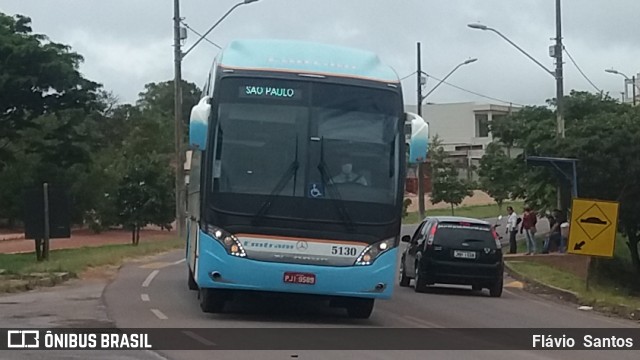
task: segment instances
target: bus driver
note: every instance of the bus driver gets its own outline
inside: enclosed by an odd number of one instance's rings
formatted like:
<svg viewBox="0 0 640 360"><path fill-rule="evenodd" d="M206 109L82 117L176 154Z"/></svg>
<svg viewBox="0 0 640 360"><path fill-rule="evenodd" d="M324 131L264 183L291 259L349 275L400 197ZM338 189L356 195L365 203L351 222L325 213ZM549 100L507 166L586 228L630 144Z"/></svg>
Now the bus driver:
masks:
<svg viewBox="0 0 640 360"><path fill-rule="evenodd" d="M331 182L336 184L345 183L356 183L365 186L369 185L366 180L362 175L358 175L357 173L353 172L353 164L350 158L345 157L341 163L342 164L341 169L341 173L332 178Z"/></svg>

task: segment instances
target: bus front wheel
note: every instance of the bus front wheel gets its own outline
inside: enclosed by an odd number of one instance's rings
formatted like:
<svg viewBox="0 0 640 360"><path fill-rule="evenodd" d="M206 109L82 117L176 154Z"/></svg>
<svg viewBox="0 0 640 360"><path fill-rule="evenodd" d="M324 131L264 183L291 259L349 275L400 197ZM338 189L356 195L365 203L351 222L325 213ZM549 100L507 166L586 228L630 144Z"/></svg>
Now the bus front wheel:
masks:
<svg viewBox="0 0 640 360"><path fill-rule="evenodd" d="M368 319L372 313L374 307L375 299L362 299L354 298L356 299L351 299L348 303L346 307L349 318L362 319Z"/></svg>
<svg viewBox="0 0 640 360"><path fill-rule="evenodd" d="M223 311L225 305L226 299L222 293L220 293L213 289L203 288L199 288L199 298L201 310L206 313L219 313Z"/></svg>

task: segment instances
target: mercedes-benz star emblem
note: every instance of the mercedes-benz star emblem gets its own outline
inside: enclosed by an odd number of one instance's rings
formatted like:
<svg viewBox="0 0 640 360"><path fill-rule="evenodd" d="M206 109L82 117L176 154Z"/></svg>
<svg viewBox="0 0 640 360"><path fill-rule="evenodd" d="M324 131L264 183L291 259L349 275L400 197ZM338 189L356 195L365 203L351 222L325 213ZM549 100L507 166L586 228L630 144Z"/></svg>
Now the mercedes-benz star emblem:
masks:
<svg viewBox="0 0 640 360"><path fill-rule="evenodd" d="M298 241L296 245L296 248L303 251L308 249L308 243L305 241Z"/></svg>

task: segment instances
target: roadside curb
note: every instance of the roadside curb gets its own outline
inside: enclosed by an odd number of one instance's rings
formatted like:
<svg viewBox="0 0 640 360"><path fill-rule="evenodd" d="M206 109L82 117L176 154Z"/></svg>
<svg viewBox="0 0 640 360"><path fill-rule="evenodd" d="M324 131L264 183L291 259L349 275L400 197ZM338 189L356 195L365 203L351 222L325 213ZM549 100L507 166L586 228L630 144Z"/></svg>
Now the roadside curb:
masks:
<svg viewBox="0 0 640 360"><path fill-rule="evenodd" d="M540 294L541 293L553 295L559 298L559 299L576 303L580 303L579 294L568 290L549 285L533 279L529 278L518 272L510 266L509 262L515 262L518 260L514 260L510 261L505 261L505 270L510 276L519 281L523 282L525 290Z"/></svg>
<svg viewBox="0 0 640 360"><path fill-rule="evenodd" d="M597 301L587 301L580 299L580 295L572 291L552 286L530 278L518 272L509 265L509 262L517 262L517 259L512 261L505 261L505 271L512 277L517 280L522 282L524 286L523 289L534 294L542 294L553 295L560 300L567 301L582 306L590 306L595 311L624 318L630 320L640 321L640 309L635 309L625 305L619 304L615 305L598 303Z"/></svg>
<svg viewBox="0 0 640 360"><path fill-rule="evenodd" d="M67 272L58 272L54 273L35 273L19 276L9 276L5 279L0 278L0 293L11 293L22 292L31 290L42 287L52 287L69 280L70 279L76 276Z"/></svg>

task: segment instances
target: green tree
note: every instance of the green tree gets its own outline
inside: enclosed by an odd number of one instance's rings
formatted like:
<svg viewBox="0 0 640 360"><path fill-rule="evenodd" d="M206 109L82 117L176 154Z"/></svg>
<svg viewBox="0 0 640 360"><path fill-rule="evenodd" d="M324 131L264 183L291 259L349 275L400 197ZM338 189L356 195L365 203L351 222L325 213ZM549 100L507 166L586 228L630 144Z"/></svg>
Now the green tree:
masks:
<svg viewBox="0 0 640 360"><path fill-rule="evenodd" d="M31 121L40 116L66 109L81 109L88 112L101 107L98 97L99 84L85 79L77 69L84 58L70 50L68 46L50 41L45 35L32 33L30 18L20 15L12 17L0 12L0 76L0 170L14 158L15 152L10 151L9 147L19 141L19 131L30 126L37 126Z"/></svg>
<svg viewBox="0 0 640 360"><path fill-rule="evenodd" d="M166 118L174 119L174 81L170 80L164 82L156 83L152 82L145 85L145 90L139 93L139 98L136 105L143 111L152 111ZM201 91L195 84L182 80L182 119L188 124L189 119L192 107L196 105L200 99Z"/></svg>
<svg viewBox="0 0 640 360"><path fill-rule="evenodd" d="M175 128L174 117L174 94L174 80L157 83L149 83L145 85L145 90L139 94L139 98L136 105L145 116L156 119L160 125L161 136L169 139L173 145ZM184 141L188 141L190 115L192 107L196 105L200 99L201 91L195 84L182 80L182 113Z"/></svg>
<svg viewBox="0 0 640 360"><path fill-rule="evenodd" d="M510 198L511 194L514 193L518 183L523 173L519 173L520 168L517 163L506 155L501 146L495 142L491 142L487 147L485 153L481 159L478 172L480 188L492 197L496 202L501 211L504 201Z"/></svg>
<svg viewBox="0 0 640 360"><path fill-rule="evenodd" d="M628 240L627 245L636 272L640 275L640 257L638 246L640 239L640 190L636 181L640 176L640 161L637 156L640 151L640 108L618 103L607 95L573 91L565 99L566 108L565 121L565 139L556 138L555 114L545 107L528 107L509 117L519 122L515 128L520 129L515 136L500 127L496 127L493 134L496 139L513 137L513 145L522 149L528 155L577 158L578 197L620 201L620 211L618 229L624 233ZM538 206L549 206L554 202L557 177L551 170L530 167L523 178L525 182L517 195Z"/></svg>
<svg viewBox="0 0 640 360"><path fill-rule="evenodd" d="M124 175L119 183L116 194L116 202L119 210L120 222L132 231L132 243L137 246L140 236L140 229L149 224L154 224L166 228L170 228L170 224L173 220L173 179L171 171L168 171L168 164L160 157L147 154L132 154L127 159L127 165Z"/></svg>
<svg viewBox="0 0 640 360"><path fill-rule="evenodd" d="M473 195L473 184L466 179L460 178L460 172L457 166L448 159L448 155L442 146L440 138L436 136L432 139L429 156L429 170L431 175L432 187L431 200L433 204L444 202L451 205L452 215L454 215L454 207L461 204L466 197Z"/></svg>
<svg viewBox="0 0 640 360"><path fill-rule="evenodd" d="M0 13L0 97L0 178L2 182L0 189L0 217L8 219L11 226L23 215L23 191L25 187L40 186L44 181L71 189L73 220L81 219L83 208L82 200L87 196L77 192L78 179L86 172L95 148L95 116L104 109L100 85L84 78L79 71L79 66L83 59L80 55L71 51L70 47L52 41L42 34L33 34L31 27L31 20L27 17L19 15L13 17Z"/></svg>

